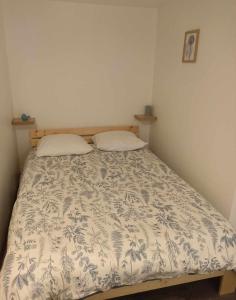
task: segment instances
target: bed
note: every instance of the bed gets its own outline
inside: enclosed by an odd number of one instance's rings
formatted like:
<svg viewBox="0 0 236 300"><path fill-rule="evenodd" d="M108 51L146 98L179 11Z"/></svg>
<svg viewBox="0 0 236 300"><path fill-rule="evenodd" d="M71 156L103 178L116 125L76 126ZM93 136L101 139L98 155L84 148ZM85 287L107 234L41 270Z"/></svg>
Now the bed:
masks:
<svg viewBox="0 0 236 300"><path fill-rule="evenodd" d="M236 234L228 221L209 203L148 149L124 152L106 152L95 149L87 155L37 158L35 151L38 141L45 135L59 133L73 133L81 135L90 142L93 134L110 130L127 130L138 134L138 127L132 126L110 127L60 130L34 130L31 135L32 150L29 154L24 169L16 202L13 211L9 231L7 251L0 277L0 299L18 299L22 300L39 299L109 299L120 296L213 277L222 277L220 294L232 293L236 286L236 276L232 270L236 270Z"/></svg>

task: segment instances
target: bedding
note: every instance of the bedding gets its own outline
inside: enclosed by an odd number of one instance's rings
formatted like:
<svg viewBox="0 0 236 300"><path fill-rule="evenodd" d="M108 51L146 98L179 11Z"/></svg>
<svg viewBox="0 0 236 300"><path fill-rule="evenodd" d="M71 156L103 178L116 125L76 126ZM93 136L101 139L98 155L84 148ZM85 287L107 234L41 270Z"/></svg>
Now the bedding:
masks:
<svg viewBox="0 0 236 300"><path fill-rule="evenodd" d="M205 273L218 270L236 270L236 234L228 221L191 187L147 149L127 152L104 152L96 149L87 155L77 156L45 157L38 158L34 150L29 154L21 181L18 197L14 207L9 232L7 252L2 269L0 281L0 299L18 299L22 300L41 299L80 299L91 294L118 286L129 285L152 279L175 277L188 273Z"/></svg>
<svg viewBox="0 0 236 300"><path fill-rule="evenodd" d="M91 146L80 136L73 134L51 134L53 135L49 135L45 136L41 139L37 148L36 154L38 157L49 156L73 155L75 155L86 154L93 150Z"/></svg>
<svg viewBox="0 0 236 300"><path fill-rule="evenodd" d="M97 148L101 150L108 151L130 151L140 149L146 146L148 144L147 143L137 137L133 132L125 131L109 131L100 133L94 135L92 139Z"/></svg>

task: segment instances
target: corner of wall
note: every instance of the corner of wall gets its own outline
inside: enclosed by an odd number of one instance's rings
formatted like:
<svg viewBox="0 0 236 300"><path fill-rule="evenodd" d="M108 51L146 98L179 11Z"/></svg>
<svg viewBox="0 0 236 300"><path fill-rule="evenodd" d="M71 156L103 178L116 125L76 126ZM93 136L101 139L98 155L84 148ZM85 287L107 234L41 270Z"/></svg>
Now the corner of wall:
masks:
<svg viewBox="0 0 236 300"><path fill-rule="evenodd" d="M5 109L0 110L0 127L1 133L0 156L1 163L0 166L0 175L1 179L0 184L0 257L3 250L12 208L15 199L17 186L18 164L16 145L16 138L14 130L11 124L12 114L12 104L11 91L9 79L9 74L6 51L3 18L2 14L0 12L0 106ZM0 0L0 8L2 4L2 0Z"/></svg>

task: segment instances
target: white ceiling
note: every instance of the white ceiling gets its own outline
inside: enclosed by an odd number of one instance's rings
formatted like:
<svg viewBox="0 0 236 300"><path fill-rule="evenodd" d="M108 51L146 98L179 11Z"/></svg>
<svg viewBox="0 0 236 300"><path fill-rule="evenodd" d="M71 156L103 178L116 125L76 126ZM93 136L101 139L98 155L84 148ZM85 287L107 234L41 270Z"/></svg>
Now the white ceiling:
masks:
<svg viewBox="0 0 236 300"><path fill-rule="evenodd" d="M148 7L156 7L162 2L166 0L60 0L60 1L81 3L94 4L110 5L119 6L129 6Z"/></svg>

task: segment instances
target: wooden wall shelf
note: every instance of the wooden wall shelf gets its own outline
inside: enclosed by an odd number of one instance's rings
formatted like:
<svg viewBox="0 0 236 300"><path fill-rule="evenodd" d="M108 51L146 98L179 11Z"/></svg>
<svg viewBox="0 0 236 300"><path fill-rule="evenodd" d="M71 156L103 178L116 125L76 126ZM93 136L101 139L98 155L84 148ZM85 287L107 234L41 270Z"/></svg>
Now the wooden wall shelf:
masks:
<svg viewBox="0 0 236 300"><path fill-rule="evenodd" d="M135 115L134 117L139 121L143 122L147 122L152 123L156 121L157 119L157 117L156 116L140 115Z"/></svg>
<svg viewBox="0 0 236 300"><path fill-rule="evenodd" d="M22 121L21 118L13 118L12 121L12 125L17 126L23 126L34 125L35 123L35 118L30 118L30 119L26 121Z"/></svg>

